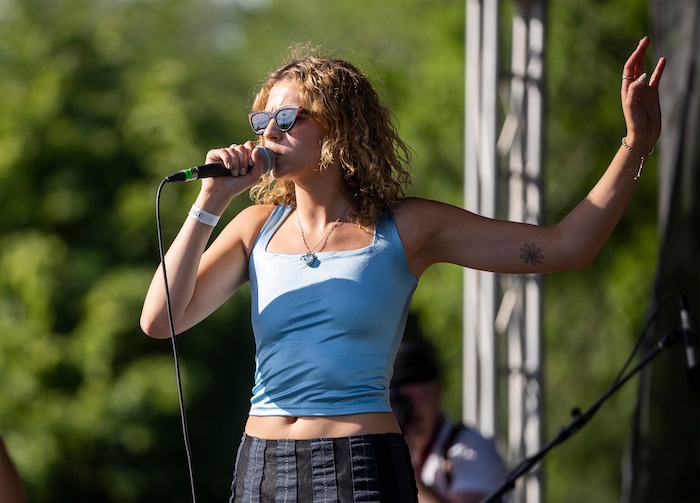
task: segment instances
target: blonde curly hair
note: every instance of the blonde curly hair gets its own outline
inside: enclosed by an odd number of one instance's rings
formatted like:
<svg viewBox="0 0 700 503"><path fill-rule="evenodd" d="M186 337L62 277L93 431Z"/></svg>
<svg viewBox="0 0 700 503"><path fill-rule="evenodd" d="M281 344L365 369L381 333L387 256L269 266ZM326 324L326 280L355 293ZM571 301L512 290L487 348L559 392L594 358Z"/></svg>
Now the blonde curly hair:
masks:
<svg viewBox="0 0 700 503"><path fill-rule="evenodd" d="M353 197L354 212L350 219L360 225L371 226L376 224L381 212L390 207L404 195L404 188L411 183L408 167L411 156L410 150L400 138L393 123L390 111L381 104L378 96L367 76L347 61L313 55L293 56L291 61L269 75L254 99L252 110L264 110L272 87L279 82L288 81L298 84L304 107L321 126L325 134L321 149L321 170L337 162L341 167L349 192ZM277 181L266 174L250 191L250 198L257 204L295 204L294 183L282 180Z"/></svg>

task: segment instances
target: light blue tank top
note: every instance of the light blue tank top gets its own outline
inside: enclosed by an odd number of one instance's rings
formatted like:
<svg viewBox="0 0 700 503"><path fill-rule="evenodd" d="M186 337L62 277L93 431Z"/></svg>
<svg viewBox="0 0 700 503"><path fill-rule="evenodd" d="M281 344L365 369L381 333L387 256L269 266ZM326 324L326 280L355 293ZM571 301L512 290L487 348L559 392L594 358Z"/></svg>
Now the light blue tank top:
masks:
<svg viewBox="0 0 700 503"><path fill-rule="evenodd" d="M390 411L389 386L395 357L405 326L411 299L418 281L408 268L404 250L392 214L387 212L377 224L372 245L357 250L316 252L318 258L310 268L301 259L301 254L269 253L266 249L271 237L294 208L278 205L264 225L253 247L249 263L252 304L252 322L256 345L256 367L250 415L325 416Z"/></svg>

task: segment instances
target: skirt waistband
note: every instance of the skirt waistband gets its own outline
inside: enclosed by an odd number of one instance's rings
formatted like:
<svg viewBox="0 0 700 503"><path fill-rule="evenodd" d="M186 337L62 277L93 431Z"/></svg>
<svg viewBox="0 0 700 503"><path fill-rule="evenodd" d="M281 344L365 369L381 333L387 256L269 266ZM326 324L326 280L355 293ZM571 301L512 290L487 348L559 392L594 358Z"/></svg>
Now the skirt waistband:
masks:
<svg viewBox="0 0 700 503"><path fill-rule="evenodd" d="M381 434L365 434L334 438L266 440L244 434L238 453L230 502L320 503L353 502L381 503L390 502L417 502L415 479L407 446L402 435L397 433Z"/></svg>

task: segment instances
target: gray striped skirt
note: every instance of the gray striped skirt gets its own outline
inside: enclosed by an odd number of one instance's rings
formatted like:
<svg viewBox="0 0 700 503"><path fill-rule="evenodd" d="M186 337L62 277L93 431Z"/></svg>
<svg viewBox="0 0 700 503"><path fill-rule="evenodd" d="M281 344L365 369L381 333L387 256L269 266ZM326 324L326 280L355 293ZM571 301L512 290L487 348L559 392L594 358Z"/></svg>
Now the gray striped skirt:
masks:
<svg viewBox="0 0 700 503"><path fill-rule="evenodd" d="M417 503L416 483L408 449L403 436L395 433L371 434L337 438L324 438L308 440L267 440L249 436L244 434L238 451L232 487L231 503L349 503L353 502L380 503Z"/></svg>

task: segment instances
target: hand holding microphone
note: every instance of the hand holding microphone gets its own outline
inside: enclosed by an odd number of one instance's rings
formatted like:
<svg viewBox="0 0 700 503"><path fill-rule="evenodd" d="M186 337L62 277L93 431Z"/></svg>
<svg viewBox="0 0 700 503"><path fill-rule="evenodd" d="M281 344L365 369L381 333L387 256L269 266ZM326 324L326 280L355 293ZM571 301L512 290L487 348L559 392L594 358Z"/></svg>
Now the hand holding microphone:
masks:
<svg viewBox="0 0 700 503"><path fill-rule="evenodd" d="M223 176L233 176L232 170L227 169L223 162L209 163L179 171L170 175L165 178L165 182L185 182L205 178ZM261 175L268 172L275 166L275 157L273 152L269 149L263 146L259 146L252 149L263 159L264 165ZM234 144L228 149L217 149L226 151L226 156L231 157L230 149L238 146ZM249 168L253 166L252 156L248 163ZM222 161L226 161L222 157Z"/></svg>

